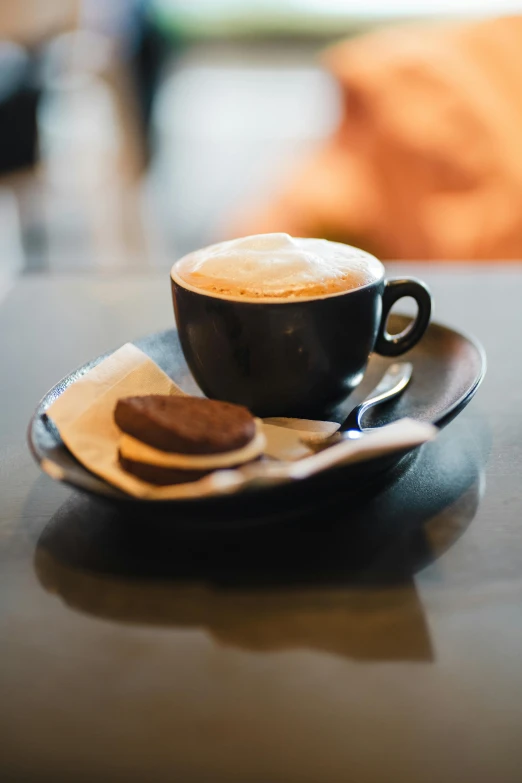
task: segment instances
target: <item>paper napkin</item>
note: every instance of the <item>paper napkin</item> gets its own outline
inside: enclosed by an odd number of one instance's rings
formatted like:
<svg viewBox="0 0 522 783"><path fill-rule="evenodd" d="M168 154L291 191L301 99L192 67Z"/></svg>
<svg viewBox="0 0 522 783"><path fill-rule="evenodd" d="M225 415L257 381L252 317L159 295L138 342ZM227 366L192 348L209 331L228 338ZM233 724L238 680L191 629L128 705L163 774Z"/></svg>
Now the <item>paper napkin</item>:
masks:
<svg viewBox="0 0 522 783"><path fill-rule="evenodd" d="M236 471L228 470L206 476L197 481L184 484L161 486L150 484L124 471L118 462L118 444L121 432L114 421L114 411L117 401L122 397L152 394L177 395L186 394L144 353L130 343L123 346L67 388L46 412L58 429L63 442L76 458L89 470L124 492L137 498L162 500L200 497L234 490L239 484ZM285 463L301 461L315 453L318 444L336 432L339 427L337 423L283 418L271 418L263 421L263 429L267 442L265 454L273 462ZM416 445L434 436L435 428L411 421L404 431L404 445ZM394 423L395 432L393 448L400 448L402 430ZM368 435L369 457L375 456L378 441L374 440L373 452L371 446L373 435ZM385 452L390 450L385 428L381 428ZM349 461L349 454L342 454L338 451L341 461ZM361 458L361 447L358 455L354 455L358 462ZM325 459L325 469L331 463Z"/></svg>

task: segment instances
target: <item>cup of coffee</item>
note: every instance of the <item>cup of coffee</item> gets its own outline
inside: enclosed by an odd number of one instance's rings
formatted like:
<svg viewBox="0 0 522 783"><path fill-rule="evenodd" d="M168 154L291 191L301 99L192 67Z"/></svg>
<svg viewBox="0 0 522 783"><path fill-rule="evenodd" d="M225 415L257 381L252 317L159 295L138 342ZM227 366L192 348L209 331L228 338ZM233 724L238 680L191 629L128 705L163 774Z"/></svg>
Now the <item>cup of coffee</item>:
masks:
<svg viewBox="0 0 522 783"><path fill-rule="evenodd" d="M174 264L171 271L172 294L180 341L189 368L204 394L211 398L243 404L259 416L325 417L349 395L362 379L370 354L374 351L385 356L397 356L406 352L420 340L428 325L431 312L431 294L422 282L409 278L385 280L385 268L374 256L350 246L321 239L293 238L286 234L265 234L223 242L186 255ZM399 335L388 335L386 328L387 318L394 303L402 297L413 297L419 311L409 327Z"/></svg>

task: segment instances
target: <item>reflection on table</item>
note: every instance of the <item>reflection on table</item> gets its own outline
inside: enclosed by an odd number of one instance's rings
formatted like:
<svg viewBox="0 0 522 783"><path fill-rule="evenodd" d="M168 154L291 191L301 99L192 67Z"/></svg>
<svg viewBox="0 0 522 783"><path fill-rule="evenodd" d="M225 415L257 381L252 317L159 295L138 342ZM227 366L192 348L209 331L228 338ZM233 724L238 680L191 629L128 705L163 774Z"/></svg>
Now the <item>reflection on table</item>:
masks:
<svg viewBox="0 0 522 783"><path fill-rule="evenodd" d="M124 623L204 629L218 644L266 652L296 648L323 650L335 655L372 660L430 660L434 655L414 577L416 572L437 558L459 538L475 516L484 488L484 467L488 451L488 435L464 420L455 422L436 442L425 445L412 463L361 495L341 494L291 521L271 517L241 528L241 519L231 520L232 526L204 531L200 523L195 530L177 525L175 507L156 514L146 507L108 505L76 494L57 512L41 536L35 555L35 569L43 587L59 596L73 610Z"/></svg>

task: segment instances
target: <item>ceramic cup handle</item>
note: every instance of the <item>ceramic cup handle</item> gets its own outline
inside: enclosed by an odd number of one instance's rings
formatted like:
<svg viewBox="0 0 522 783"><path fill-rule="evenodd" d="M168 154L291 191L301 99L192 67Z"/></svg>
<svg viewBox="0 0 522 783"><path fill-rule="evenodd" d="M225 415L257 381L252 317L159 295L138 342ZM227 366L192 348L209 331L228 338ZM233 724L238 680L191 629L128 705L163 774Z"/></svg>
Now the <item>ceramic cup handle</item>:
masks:
<svg viewBox="0 0 522 783"><path fill-rule="evenodd" d="M431 296L427 287L420 281L413 279L392 279L387 281L382 300L382 312L381 321L374 351L384 356L397 356L404 353L410 349L421 339L430 321L431 309ZM417 315L410 325L402 332L396 335L390 335L386 330L387 320L393 305L402 297L411 297L416 301L418 308Z"/></svg>

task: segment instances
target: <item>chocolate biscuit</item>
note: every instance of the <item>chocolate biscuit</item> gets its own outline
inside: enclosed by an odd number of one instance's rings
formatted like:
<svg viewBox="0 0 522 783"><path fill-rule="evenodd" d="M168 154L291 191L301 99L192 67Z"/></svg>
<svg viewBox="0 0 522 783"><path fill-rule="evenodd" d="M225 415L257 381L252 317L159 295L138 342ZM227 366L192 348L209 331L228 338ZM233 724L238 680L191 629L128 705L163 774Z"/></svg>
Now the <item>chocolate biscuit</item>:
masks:
<svg viewBox="0 0 522 783"><path fill-rule="evenodd" d="M176 468L168 468L139 461L130 459L123 456L120 451L119 456L119 462L122 468L126 471L146 482L160 486L194 482L213 472L213 469L203 470L196 470ZM250 464L259 461L259 456L243 464ZM239 465L230 466L231 469L239 467Z"/></svg>
<svg viewBox="0 0 522 783"><path fill-rule="evenodd" d="M153 447L166 452L185 454L217 454L240 449L252 441L256 433L255 419L245 407L229 403L194 397L157 395L121 398L116 405L114 417L116 423L122 431Z"/></svg>
<svg viewBox="0 0 522 783"><path fill-rule="evenodd" d="M166 468L126 458L120 452L119 459L121 467L127 472L146 482L160 486L193 482L198 480L212 471L185 470L177 468Z"/></svg>

